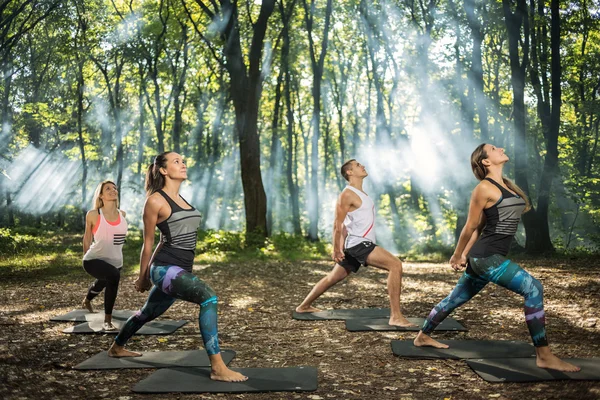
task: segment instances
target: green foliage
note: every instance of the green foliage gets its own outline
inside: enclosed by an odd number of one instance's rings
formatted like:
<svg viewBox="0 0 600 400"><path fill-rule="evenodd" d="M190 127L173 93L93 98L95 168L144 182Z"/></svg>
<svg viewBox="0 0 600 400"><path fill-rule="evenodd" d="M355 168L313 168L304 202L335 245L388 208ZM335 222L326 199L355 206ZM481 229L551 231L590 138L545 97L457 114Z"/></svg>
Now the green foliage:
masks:
<svg viewBox="0 0 600 400"><path fill-rule="evenodd" d="M23 252L35 250L42 242L39 238L31 234L26 233L22 231L18 233L13 230L6 228L0 228L0 253L6 255L15 255ZM26 229L30 231L34 229Z"/></svg>

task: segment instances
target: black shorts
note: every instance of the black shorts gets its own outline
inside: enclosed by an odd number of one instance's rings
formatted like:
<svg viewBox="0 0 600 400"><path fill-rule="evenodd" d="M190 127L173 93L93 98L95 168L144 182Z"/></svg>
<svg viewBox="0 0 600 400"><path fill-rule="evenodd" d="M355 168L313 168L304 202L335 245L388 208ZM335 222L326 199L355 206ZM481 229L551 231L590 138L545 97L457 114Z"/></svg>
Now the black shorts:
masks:
<svg viewBox="0 0 600 400"><path fill-rule="evenodd" d="M369 241L364 241L359 244L344 250L344 258L341 262L337 263L344 268L349 272L353 272L356 273L362 265L367 266L367 262L366 261L369 254L374 250L377 245Z"/></svg>

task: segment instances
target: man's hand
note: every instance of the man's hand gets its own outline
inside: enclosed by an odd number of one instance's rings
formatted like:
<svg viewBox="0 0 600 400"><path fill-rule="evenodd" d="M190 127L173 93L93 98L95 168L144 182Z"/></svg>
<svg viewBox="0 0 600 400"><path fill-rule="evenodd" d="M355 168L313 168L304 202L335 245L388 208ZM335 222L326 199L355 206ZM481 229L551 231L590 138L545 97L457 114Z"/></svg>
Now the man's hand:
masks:
<svg viewBox="0 0 600 400"><path fill-rule="evenodd" d="M459 256L455 254L451 257L451 258L449 262L451 266L455 271L459 271L466 267L466 265L467 261L465 256Z"/></svg>
<svg viewBox="0 0 600 400"><path fill-rule="evenodd" d="M334 250L332 253L332 259L337 263L341 263L345 256L343 251L338 250Z"/></svg>
<svg viewBox="0 0 600 400"><path fill-rule="evenodd" d="M151 281L147 278L138 277L138 278L134 283L135 288L138 292L142 293L148 290L152 287L152 285Z"/></svg>

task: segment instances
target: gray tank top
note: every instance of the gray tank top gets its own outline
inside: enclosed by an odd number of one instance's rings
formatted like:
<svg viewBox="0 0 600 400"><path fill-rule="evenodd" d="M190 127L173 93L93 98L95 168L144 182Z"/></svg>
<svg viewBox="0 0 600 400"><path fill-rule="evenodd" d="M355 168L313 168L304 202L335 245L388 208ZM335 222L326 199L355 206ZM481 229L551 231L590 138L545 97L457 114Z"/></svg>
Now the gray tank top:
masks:
<svg viewBox="0 0 600 400"><path fill-rule="evenodd" d="M190 208L185 210L178 205L163 191L159 189L158 193L162 195L169 204L171 208L171 214L168 218L157 225L162 234L162 241L163 245L159 252L155 255L154 262L159 265L175 265L191 272L194 260L197 237L197 231L201 221L201 213L180 196Z"/></svg>

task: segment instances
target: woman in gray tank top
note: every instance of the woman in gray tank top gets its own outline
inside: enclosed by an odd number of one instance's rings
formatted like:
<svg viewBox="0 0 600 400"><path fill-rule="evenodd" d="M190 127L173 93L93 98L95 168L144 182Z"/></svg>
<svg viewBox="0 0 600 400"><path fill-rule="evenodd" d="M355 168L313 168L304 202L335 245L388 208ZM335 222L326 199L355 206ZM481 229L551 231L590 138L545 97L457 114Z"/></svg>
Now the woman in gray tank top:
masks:
<svg viewBox="0 0 600 400"><path fill-rule="evenodd" d="M198 318L202 339L211 363L211 379L231 382L246 381L247 377L226 367L221 357L218 339L217 318L217 297L215 292L204 282L192 273L197 231L201 218L200 213L179 195L180 184L187 179L187 169L181 156L174 152L166 152L157 156L148 169L146 179L146 188L148 196L143 210L144 238L140 263L140 274L135 283L136 290L143 292L153 287L144 306L126 322L109 350L109 357L133 357L142 355L124 348L127 341L146 323L160 316L178 299L195 303L200 306ZM154 235L157 226L161 233L161 240L153 253Z"/></svg>
<svg viewBox="0 0 600 400"><path fill-rule="evenodd" d="M525 319L536 351L538 367L573 372L579 371L580 368L558 358L550 351L546 334L542 284L518 265L506 257L512 239L516 232L521 213L530 209L529 201L521 189L503 176L503 166L509 159L503 149L489 144L481 144L472 152L471 163L473 173L480 182L474 190L470 202L468 219L462 231L450 264L454 270L466 269L452 292L432 309L414 342L415 346L429 346L439 348L449 347L433 339L429 336L440 323L455 309L468 301L478 293L490 282L504 287L524 297L524 309Z"/></svg>

